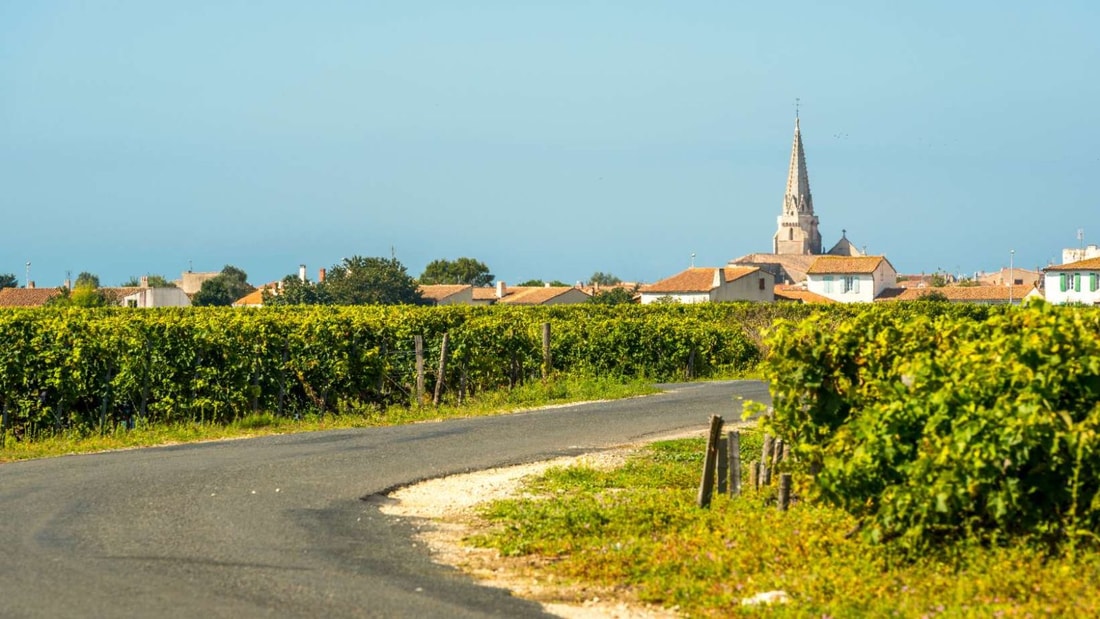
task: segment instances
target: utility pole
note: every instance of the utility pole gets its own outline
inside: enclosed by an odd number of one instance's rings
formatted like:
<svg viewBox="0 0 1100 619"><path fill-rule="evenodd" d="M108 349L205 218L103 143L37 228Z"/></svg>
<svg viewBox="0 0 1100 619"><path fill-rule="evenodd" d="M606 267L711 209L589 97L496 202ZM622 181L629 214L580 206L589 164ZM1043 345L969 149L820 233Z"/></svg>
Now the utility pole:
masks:
<svg viewBox="0 0 1100 619"><path fill-rule="evenodd" d="M1011 305L1013 301L1013 296L1012 296L1014 280L1014 248L1010 252L1010 269L1008 285L1009 287L1009 293L1008 297L1009 301L1009 305Z"/></svg>

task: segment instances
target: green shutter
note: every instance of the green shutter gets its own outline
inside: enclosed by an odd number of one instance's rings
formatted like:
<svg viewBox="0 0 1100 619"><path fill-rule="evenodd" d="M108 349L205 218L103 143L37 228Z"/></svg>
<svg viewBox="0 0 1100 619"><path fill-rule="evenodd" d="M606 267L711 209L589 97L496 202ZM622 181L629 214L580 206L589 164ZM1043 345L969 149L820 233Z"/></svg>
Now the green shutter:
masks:
<svg viewBox="0 0 1100 619"><path fill-rule="evenodd" d="M1095 292L1098 288L1098 277L1097 273L1090 273L1090 292Z"/></svg>
<svg viewBox="0 0 1100 619"><path fill-rule="evenodd" d="M1060 292L1067 292L1067 277L1066 273L1059 273L1060 287Z"/></svg>
<svg viewBox="0 0 1100 619"><path fill-rule="evenodd" d="M1081 288L1082 274L1076 272L1074 280L1074 292L1080 292Z"/></svg>

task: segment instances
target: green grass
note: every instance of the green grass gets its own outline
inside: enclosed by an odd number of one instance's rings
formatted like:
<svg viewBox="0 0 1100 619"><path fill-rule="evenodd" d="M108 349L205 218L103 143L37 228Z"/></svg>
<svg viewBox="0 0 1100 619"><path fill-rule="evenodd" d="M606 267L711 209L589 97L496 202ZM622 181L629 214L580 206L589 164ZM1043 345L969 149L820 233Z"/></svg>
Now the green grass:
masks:
<svg viewBox="0 0 1100 619"><path fill-rule="evenodd" d="M560 582L617 591L640 601L677 608L690 617L764 614L785 617L974 617L1100 616L1100 552L1078 552L1076 558L1051 557L1025 544L993 548L964 544L916 561L904 559L883 546L844 536L856 524L840 510L798 502L787 513L776 510L773 490L751 491L736 499L717 495L710 509L697 509L695 499L704 448L703 440L683 440L654 444L616 470L604 471L585 466L552 469L528 484L522 497L494 502L483 507L482 516L492 524L491 532L471 538L472 544L499 549L505 555L532 558ZM787 605L768 607L743 607L739 600L770 590L784 590L791 598ZM758 436L741 432L746 461L760 456Z"/></svg>
<svg viewBox="0 0 1100 619"><path fill-rule="evenodd" d="M18 441L9 434L0 444L0 462L73 454L191 442L218 440L346 428L394 425L457 418L503 414L540 406L601 399L615 399L658 393L650 383L561 376L547 381L532 381L517 388L480 394L460 405L449 403L438 406L407 407L395 406L384 409L368 409L344 414L310 415L297 420L264 412L251 415L228 425L195 423L175 424L139 424L133 429L116 428L102 435L96 430L71 431L30 441Z"/></svg>

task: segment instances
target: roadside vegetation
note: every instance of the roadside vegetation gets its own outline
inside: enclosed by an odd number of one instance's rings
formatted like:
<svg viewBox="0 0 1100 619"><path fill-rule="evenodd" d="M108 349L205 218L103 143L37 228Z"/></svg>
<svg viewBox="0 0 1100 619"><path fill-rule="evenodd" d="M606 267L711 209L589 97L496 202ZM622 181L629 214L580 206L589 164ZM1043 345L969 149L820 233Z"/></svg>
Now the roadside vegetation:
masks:
<svg viewBox="0 0 1100 619"><path fill-rule="evenodd" d="M1100 314L1095 308L1051 306L1040 302L1022 308L949 310L940 302L919 306L867 306L845 315L818 313L797 321L780 320L766 338L761 374L770 382L773 409L759 421L760 429L785 443L793 457L779 466L793 476L795 504L787 513L777 510L774 490L769 485L734 499L720 497L705 511L694 502L704 449L702 442L667 443L652 448L645 457L611 473L582 469L555 471L530 487L533 497L495 503L483 512L497 530L476 540L512 555L530 555L559 577L594 583L697 616L761 612L740 602L759 593L782 590L790 601L769 607L768 614L796 616L1100 616ZM759 441L743 440L743 470L760 455Z"/></svg>
<svg viewBox="0 0 1100 619"><path fill-rule="evenodd" d="M586 596L642 602L675 609L689 617L756 615L783 617L991 617L1100 616L1100 554L1092 549L1069 556L1018 540L994 545L962 540L917 557L859 535L849 535L858 520L844 510L807 498L807 478L796 480L796 500L787 512L777 511L774 486L755 491L747 487L741 497L715 496L709 509L698 509L695 500L706 443L700 438L655 443L643 449L620 468L608 471L583 465L551 469L525 484L521 496L484 505L481 515L491 528L468 541L473 545L498 549L506 557L519 558L526 569L535 564L543 581L553 581L569 591L583 587ZM760 458L760 431L741 429L743 462ZM768 591L785 591L788 602L747 607L741 601Z"/></svg>
<svg viewBox="0 0 1100 619"><path fill-rule="evenodd" d="M512 389L486 392L461 403L445 403L440 406L396 406L324 415L309 412L297 419L265 412L251 414L229 423L186 421L174 423L140 423L131 429L121 424L104 433L91 429L75 429L49 434L32 441L19 441L9 434L0 450L0 462L82 453L214 440L222 440L347 428L371 427L435 421L448 419L506 414L543 406L583 401L608 400L654 394L659 391L649 382L562 377L546 381L533 381Z"/></svg>

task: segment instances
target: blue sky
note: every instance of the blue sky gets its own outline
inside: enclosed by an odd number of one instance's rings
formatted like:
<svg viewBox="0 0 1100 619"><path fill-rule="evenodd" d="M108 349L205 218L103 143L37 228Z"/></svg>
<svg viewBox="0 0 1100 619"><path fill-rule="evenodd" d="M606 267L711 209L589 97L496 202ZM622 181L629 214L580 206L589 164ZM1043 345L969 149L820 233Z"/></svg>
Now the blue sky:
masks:
<svg viewBox="0 0 1100 619"><path fill-rule="evenodd" d="M1100 6L1093 2L921 2L905 8L882 2L525 2L136 0L42 1L0 3L0 271L24 275L27 260L38 285L59 285L70 272L92 271L109 285L146 272L169 276L238 265L257 283L278 279L305 263L311 274L350 255L397 256L415 277L431 259L470 256L485 261L500 280L585 280L597 269L629 280L654 281L695 263L716 266L745 253L768 251L782 204L797 97L811 185L825 244L831 246L846 228L852 242L888 257L900 272L994 270L1009 263L1028 268L1059 260L1063 247L1100 240L1098 86Z"/></svg>

